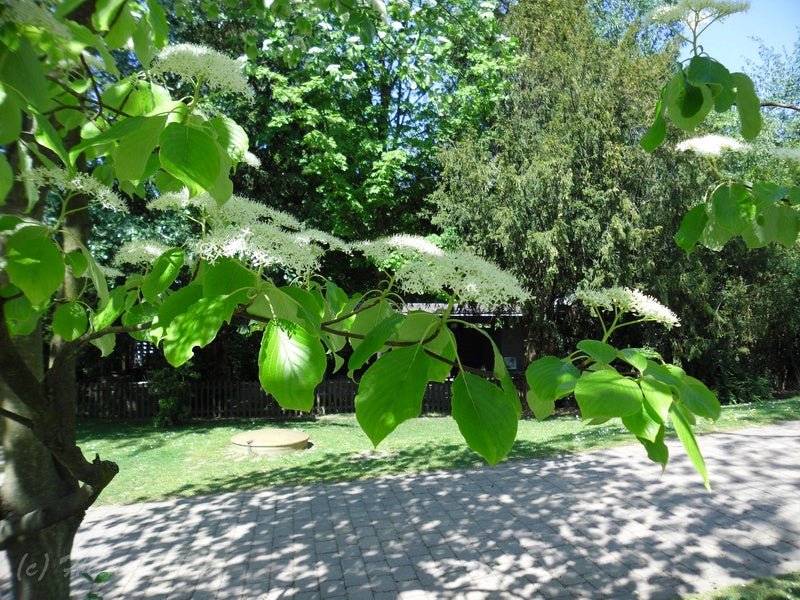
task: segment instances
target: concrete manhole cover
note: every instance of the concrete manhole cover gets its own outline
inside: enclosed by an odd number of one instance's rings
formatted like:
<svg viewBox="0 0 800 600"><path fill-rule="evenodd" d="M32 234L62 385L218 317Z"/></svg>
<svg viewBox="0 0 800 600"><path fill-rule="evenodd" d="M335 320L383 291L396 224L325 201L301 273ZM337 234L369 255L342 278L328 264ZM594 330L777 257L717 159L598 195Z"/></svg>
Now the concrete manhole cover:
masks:
<svg viewBox="0 0 800 600"><path fill-rule="evenodd" d="M308 435L301 432L289 430L269 428L259 430L244 432L234 435L231 440L234 448L245 454L278 455L288 454L306 449L308 445Z"/></svg>

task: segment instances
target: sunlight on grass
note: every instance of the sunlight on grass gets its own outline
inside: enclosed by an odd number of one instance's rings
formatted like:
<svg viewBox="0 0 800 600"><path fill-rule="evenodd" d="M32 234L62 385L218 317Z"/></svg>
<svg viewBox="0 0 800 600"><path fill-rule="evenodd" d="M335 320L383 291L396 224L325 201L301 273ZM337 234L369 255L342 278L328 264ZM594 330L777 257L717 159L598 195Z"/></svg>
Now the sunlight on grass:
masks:
<svg viewBox="0 0 800 600"><path fill-rule="evenodd" d="M375 450L353 415L336 415L300 422L270 423L260 420L229 422L201 422L173 429L159 430L149 424L93 421L80 423L78 442L86 455L92 457L96 454L119 463L120 473L98 499L100 504L131 503L177 496L187 496L286 485L370 478L380 476L479 466L485 463L465 445L454 421L447 417L426 417L404 423ZM575 417L560 417L542 422L521 420L517 440L509 456L510 460L546 457L633 442L633 438L618 424L611 423L591 428ZM294 429L307 433L313 446L304 452L274 458L244 455L231 449L230 439L235 433L267 426ZM726 407L718 423L701 425L700 431L711 432L800 418L800 397L788 400Z"/></svg>
<svg viewBox="0 0 800 600"><path fill-rule="evenodd" d="M731 586L721 590L688 596L684 600L800 600L800 572L757 579L749 584Z"/></svg>

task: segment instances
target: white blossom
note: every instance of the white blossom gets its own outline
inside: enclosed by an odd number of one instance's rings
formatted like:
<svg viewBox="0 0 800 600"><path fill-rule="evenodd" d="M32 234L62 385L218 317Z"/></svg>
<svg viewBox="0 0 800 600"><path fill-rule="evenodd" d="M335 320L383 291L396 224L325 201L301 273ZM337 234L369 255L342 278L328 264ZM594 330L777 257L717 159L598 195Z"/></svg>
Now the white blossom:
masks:
<svg viewBox="0 0 800 600"><path fill-rule="evenodd" d="M242 161L245 164L251 167L256 169L260 169L262 165L261 161L256 155L249 151L246 151L243 156Z"/></svg>
<svg viewBox="0 0 800 600"><path fill-rule="evenodd" d="M36 3L31 0L12 0L4 17L9 21L19 25L32 26L48 32L53 35L68 40L72 38L72 35L67 27L63 23L59 22L56 18L47 8Z"/></svg>
<svg viewBox="0 0 800 600"><path fill-rule="evenodd" d="M212 262L221 257L238 258L248 262L255 267L269 267L278 266L288 268L299 273L313 272L317 267L324 250L318 245L295 238L294 234L268 223L257 223L249 227L243 228L231 225L215 228L210 234L194 243L193 250L198 256Z"/></svg>
<svg viewBox="0 0 800 600"><path fill-rule="evenodd" d="M213 89L241 94L252 100L254 93L242 71L243 63L233 59L205 46L184 43L168 46L162 50L156 58L151 69L154 74L174 73L184 82L192 84L203 82Z"/></svg>
<svg viewBox="0 0 800 600"><path fill-rule="evenodd" d="M357 248L378 264L399 261L394 277L405 292L417 294L444 292L450 292L458 302L477 302L490 307L505 305L515 301L523 301L530 296L521 286L512 274L467 251L445 252L424 238L407 235L398 235L387 238L358 244Z"/></svg>
<svg viewBox="0 0 800 600"><path fill-rule="evenodd" d="M688 139L681 142L676 146L676 151L692 151L698 154L706 156L719 156L725 151L747 152L751 150L750 146L731 137L713 134Z"/></svg>
<svg viewBox="0 0 800 600"><path fill-rule="evenodd" d="M113 264L119 266L127 263L135 265L144 264L150 264L169 249L162 243L155 240L132 240L125 243L121 246L114 257Z"/></svg>
<svg viewBox="0 0 800 600"><path fill-rule="evenodd" d="M422 237L402 234L371 241L362 242L358 244L359 249L366 255L377 262L385 262L390 261L398 257L410 258L419 253L435 256L441 256L444 252L434 244Z"/></svg>
<svg viewBox="0 0 800 600"><path fill-rule="evenodd" d="M111 279L124 276L124 273L118 269L111 267L103 265L98 265L98 267L104 276Z"/></svg>
<svg viewBox="0 0 800 600"><path fill-rule="evenodd" d="M18 179L42 189L57 189L64 193L85 194L102 206L112 211L124 213L128 212L127 206L120 196L112 189L91 176L83 173L69 174L66 170L55 167L37 167L24 172L19 175Z"/></svg>
<svg viewBox="0 0 800 600"><path fill-rule="evenodd" d="M800 162L800 148L780 147L782 148L774 148L768 151L771 155L777 158L794 161Z"/></svg>
<svg viewBox="0 0 800 600"><path fill-rule="evenodd" d="M675 313L652 297L645 294L636 289L632 289L625 287L610 287L612 288L596 289L586 288L578 290L574 293L574 298L589 307L608 310L617 310L622 313L631 313L647 321L659 322L668 329L680 326L680 321Z"/></svg>

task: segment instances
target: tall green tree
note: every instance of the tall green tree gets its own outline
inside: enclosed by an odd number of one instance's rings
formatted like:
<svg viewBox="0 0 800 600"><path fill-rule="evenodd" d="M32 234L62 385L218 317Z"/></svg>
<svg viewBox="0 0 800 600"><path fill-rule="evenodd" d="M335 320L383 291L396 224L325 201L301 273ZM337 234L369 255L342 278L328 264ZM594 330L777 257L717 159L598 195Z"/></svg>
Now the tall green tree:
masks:
<svg viewBox="0 0 800 600"><path fill-rule="evenodd" d="M567 298L578 285L643 284L667 299L664 286L652 275L678 251L664 248L670 225L680 214L674 207L686 207L693 188L704 179L703 173L677 154L648 158L636 145L656 96L650 82L666 75L673 54L641 52L634 35L623 36L619 41L598 37L586 3L579 0L527 0L515 5L506 22L507 32L519 40L521 55L508 98L498 112L494 126L484 134L469 136L441 154L443 168L442 183L431 198L440 212L435 222L454 229L461 238L519 275L535 293L530 312L529 341L532 353L562 349L563 336L571 336L585 324L574 322Z"/></svg>

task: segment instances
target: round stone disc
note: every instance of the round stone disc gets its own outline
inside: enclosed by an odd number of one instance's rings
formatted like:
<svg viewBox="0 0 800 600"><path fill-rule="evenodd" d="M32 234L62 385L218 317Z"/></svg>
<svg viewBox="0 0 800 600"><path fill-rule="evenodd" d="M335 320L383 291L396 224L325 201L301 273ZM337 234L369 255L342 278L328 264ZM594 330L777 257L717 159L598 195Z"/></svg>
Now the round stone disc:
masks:
<svg viewBox="0 0 800 600"><path fill-rule="evenodd" d="M231 439L233 446L246 453L268 454L273 455L293 452L307 448L309 436L304 433L291 430L271 428L250 431L234 435Z"/></svg>

